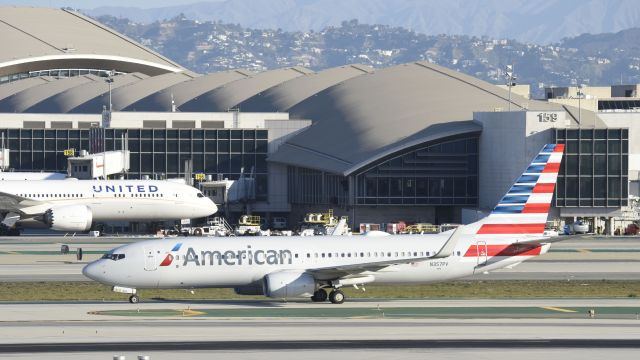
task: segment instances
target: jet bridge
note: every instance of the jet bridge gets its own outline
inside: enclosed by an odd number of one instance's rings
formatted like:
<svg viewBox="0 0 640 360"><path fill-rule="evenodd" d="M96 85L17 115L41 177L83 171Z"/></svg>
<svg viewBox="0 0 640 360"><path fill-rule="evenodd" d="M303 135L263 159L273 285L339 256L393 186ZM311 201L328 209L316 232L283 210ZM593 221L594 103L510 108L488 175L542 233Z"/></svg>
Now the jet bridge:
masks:
<svg viewBox="0 0 640 360"><path fill-rule="evenodd" d="M67 170L69 177L73 177L79 179L96 179L100 178L105 179L111 175L123 173L129 170L130 166L130 152L127 150L121 150L117 151L110 151L99 153L89 154L85 151L80 151L79 156L67 158L68 163Z"/></svg>

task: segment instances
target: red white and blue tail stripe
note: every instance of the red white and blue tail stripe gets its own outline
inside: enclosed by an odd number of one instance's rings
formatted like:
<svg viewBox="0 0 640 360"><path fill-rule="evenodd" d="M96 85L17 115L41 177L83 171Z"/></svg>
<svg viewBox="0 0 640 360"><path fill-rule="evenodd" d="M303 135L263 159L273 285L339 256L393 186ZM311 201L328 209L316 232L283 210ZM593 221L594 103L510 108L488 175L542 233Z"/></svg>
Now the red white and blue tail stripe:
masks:
<svg viewBox="0 0 640 360"><path fill-rule="evenodd" d="M481 235L539 235L543 234L561 163L564 150L564 144L547 144L543 148L487 218L481 220L476 234Z"/></svg>

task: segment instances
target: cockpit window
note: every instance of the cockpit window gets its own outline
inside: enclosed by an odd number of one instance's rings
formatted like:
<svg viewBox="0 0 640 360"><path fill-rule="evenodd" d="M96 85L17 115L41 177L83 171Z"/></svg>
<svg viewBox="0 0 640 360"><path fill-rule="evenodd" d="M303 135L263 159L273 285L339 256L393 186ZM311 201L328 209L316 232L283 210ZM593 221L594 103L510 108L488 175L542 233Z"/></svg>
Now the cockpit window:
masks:
<svg viewBox="0 0 640 360"><path fill-rule="evenodd" d="M198 192L197 195L197 197L201 198L206 197L200 192Z"/></svg>
<svg viewBox="0 0 640 360"><path fill-rule="evenodd" d="M119 254L107 253L102 256L102 259L110 259L114 261L120 260L125 258L125 254Z"/></svg>

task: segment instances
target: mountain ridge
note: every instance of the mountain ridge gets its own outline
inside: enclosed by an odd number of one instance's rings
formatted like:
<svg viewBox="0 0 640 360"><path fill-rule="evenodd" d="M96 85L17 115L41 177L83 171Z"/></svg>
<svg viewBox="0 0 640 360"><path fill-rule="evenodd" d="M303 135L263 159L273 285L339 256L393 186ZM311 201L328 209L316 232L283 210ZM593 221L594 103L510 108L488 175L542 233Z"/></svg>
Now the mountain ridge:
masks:
<svg viewBox="0 0 640 360"><path fill-rule="evenodd" d="M428 35L446 34L453 35L484 36L500 39L512 39L539 44L555 43L566 37L572 37L585 33L616 32L627 28L640 27L640 8L635 0L487 0L483 1L451 0L444 2L432 0L223 0L212 2L197 2L192 4L148 9L129 7L101 7L81 11L93 17L107 15L126 17L136 22L149 23L173 18L180 13L190 19L201 21L220 21L237 24L250 28L279 29L290 31L318 31L329 26L338 26L344 21L355 19L362 23L400 26Z"/></svg>

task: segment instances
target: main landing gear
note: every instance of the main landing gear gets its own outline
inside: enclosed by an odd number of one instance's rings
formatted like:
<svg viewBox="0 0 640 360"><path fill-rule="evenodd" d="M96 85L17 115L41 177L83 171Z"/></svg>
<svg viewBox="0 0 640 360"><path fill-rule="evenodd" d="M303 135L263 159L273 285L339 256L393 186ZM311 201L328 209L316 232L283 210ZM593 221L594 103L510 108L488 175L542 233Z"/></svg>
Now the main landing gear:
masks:
<svg viewBox="0 0 640 360"><path fill-rule="evenodd" d="M139 303L139 299L140 300L138 295L134 294L132 294L129 298L129 302L133 304L135 304Z"/></svg>
<svg viewBox="0 0 640 360"><path fill-rule="evenodd" d="M340 304L344 303L346 297L342 291L338 289L333 289L330 294L327 294L326 290L321 288L315 291L313 296L310 298L314 302L325 302L328 298L330 302L334 304Z"/></svg>

